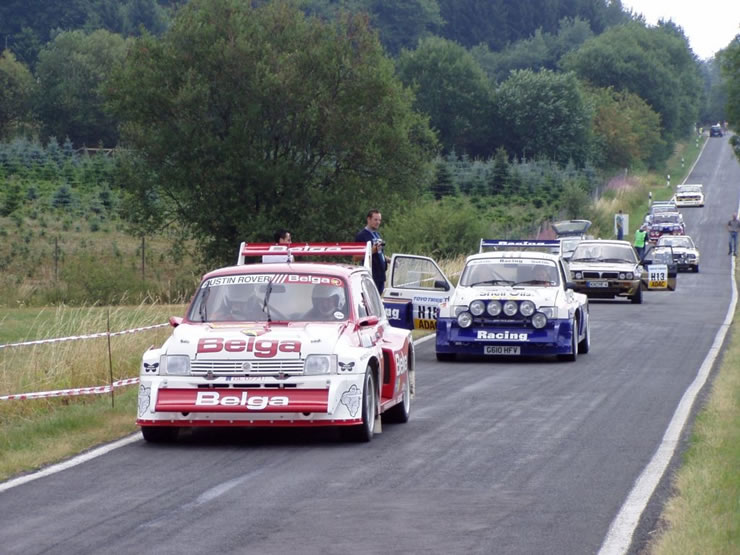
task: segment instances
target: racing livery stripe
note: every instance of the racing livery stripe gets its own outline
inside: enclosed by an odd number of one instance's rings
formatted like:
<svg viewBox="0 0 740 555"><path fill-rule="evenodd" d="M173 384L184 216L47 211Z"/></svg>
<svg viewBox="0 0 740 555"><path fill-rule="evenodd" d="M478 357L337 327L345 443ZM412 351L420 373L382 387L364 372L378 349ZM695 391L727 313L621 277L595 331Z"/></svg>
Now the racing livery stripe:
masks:
<svg viewBox="0 0 740 555"><path fill-rule="evenodd" d="M159 389L155 410L161 412L216 412L220 413L269 412L297 412L326 413L328 409L328 389L265 390L267 389L249 390L208 388L210 389Z"/></svg>

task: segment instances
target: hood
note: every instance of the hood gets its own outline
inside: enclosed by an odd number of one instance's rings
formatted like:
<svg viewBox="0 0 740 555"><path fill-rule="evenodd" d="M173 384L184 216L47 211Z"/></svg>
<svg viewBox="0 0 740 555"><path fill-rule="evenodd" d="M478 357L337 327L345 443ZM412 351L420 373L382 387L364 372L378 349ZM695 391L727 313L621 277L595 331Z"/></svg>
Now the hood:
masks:
<svg viewBox="0 0 740 555"><path fill-rule="evenodd" d="M176 328L164 347L165 354L187 354L192 359L258 359L301 359L310 354L333 354L346 326L347 322L329 323L296 323L273 326L262 324L226 325L208 324L182 324Z"/></svg>
<svg viewBox="0 0 740 555"><path fill-rule="evenodd" d="M634 271L636 264L630 263L605 263L587 262L589 263L569 262L569 268L571 272L576 271L599 271L601 272L606 271L627 272Z"/></svg>
<svg viewBox="0 0 740 555"><path fill-rule="evenodd" d="M536 306L552 306L556 305L558 295L564 293L560 287L522 287L498 286L496 287L459 287L456 291L454 300L451 304L458 305L467 305L471 302L477 299L488 300L529 300L535 303Z"/></svg>

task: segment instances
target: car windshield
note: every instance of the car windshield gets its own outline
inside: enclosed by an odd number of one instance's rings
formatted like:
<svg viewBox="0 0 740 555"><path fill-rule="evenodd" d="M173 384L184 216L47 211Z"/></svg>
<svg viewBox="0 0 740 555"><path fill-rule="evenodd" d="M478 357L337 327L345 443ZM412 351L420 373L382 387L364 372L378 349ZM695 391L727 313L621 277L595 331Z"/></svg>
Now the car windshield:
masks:
<svg viewBox="0 0 740 555"><path fill-rule="evenodd" d="M700 193L702 192L702 188L698 186L684 186L679 188L678 193L678 194L691 193Z"/></svg>
<svg viewBox="0 0 740 555"><path fill-rule="evenodd" d="M188 320L196 322L266 322L317 321L334 322L346 320L350 314L346 286L343 280L334 276L310 274L289 274L255 273L253 274L227 275L209 278L201 283L188 312Z"/></svg>
<svg viewBox="0 0 740 555"><path fill-rule="evenodd" d="M680 220L680 215L676 213L664 213L660 214L656 214L653 219L653 223L678 223Z"/></svg>
<svg viewBox="0 0 740 555"><path fill-rule="evenodd" d="M492 259L477 259L469 261L463 271L460 281L460 286L476 287L495 286L500 285L541 287L546 286L556 286L560 284L559 272L555 262L551 260L531 258L510 259Z"/></svg>
<svg viewBox="0 0 740 555"><path fill-rule="evenodd" d="M688 248L694 248L693 242L690 238L686 237L676 237L662 236L658 242L658 246L666 246Z"/></svg>
<svg viewBox="0 0 740 555"><path fill-rule="evenodd" d="M637 262L634 250L631 246L627 245L581 243L576 248L570 261L571 263L584 262L594 262L635 263Z"/></svg>

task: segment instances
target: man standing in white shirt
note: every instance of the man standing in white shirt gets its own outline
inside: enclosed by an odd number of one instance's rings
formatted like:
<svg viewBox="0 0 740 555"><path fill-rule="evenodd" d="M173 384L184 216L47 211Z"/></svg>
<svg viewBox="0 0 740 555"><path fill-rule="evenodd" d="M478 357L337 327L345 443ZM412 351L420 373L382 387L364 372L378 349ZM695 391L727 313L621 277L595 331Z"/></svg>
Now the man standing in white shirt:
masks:
<svg viewBox="0 0 740 555"><path fill-rule="evenodd" d="M277 246L274 248L276 252L286 251L291 243L291 233L285 229L278 229L274 235L274 240ZM281 254L269 255L265 255L261 258L263 263L275 263L294 262L293 255L286 252Z"/></svg>

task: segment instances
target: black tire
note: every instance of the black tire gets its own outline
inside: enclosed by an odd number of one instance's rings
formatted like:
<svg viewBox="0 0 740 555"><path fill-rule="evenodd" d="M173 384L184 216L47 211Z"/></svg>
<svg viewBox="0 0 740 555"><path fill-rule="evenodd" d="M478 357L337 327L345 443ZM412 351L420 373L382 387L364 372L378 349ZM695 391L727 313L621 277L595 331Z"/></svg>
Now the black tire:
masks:
<svg viewBox="0 0 740 555"><path fill-rule="evenodd" d="M408 379L404 382L403 391L403 400L384 413L383 414L383 421L390 423L407 423L410 417L411 407L411 396L409 380Z"/></svg>
<svg viewBox="0 0 740 555"><path fill-rule="evenodd" d="M456 354L454 353L441 353L437 352L436 357L437 361L442 362L451 362L456 360Z"/></svg>
<svg viewBox="0 0 740 555"><path fill-rule="evenodd" d="M372 370L368 367L365 374L362 397L362 423L358 425L344 428L344 438L349 441L365 443L371 441L374 433L377 399L375 387L375 381Z"/></svg>
<svg viewBox="0 0 740 555"><path fill-rule="evenodd" d="M590 325L587 317L585 327L585 335L583 339L578 344L578 350L579 354L587 354L590 349Z"/></svg>
<svg viewBox="0 0 740 555"><path fill-rule="evenodd" d="M634 304L642 304L642 290L640 286L635 294L630 297L630 301Z"/></svg>
<svg viewBox="0 0 740 555"><path fill-rule="evenodd" d="M699 273L699 266L698 264L694 266L693 269L695 273Z"/></svg>
<svg viewBox="0 0 740 555"><path fill-rule="evenodd" d="M177 440L179 433L179 428L168 426L142 426L141 430L144 440L150 443L171 443Z"/></svg>
<svg viewBox="0 0 740 555"><path fill-rule="evenodd" d="M558 355L558 359L565 361L573 362L577 360L578 350L578 319L574 319L573 323L571 343L571 353Z"/></svg>

